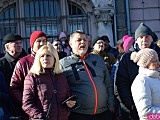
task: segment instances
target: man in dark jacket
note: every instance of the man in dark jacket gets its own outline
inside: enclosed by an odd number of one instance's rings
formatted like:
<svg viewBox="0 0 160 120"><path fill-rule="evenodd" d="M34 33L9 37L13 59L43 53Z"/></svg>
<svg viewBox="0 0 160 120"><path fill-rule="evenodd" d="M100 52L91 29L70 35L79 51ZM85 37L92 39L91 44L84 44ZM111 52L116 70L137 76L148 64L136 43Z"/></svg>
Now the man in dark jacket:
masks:
<svg viewBox="0 0 160 120"><path fill-rule="evenodd" d="M0 69L4 76L5 82L4 87L6 83L6 92L8 95L9 90L11 77L15 66L18 60L22 57L24 56L21 55L22 51L22 42L23 38L19 35L11 33L4 36L3 40L4 44L4 45L6 52L5 56L0 59ZM9 99L6 99L3 105L5 106L6 110L7 111L11 114L15 111L11 110L10 98L8 96L7 98Z"/></svg>
<svg viewBox="0 0 160 120"><path fill-rule="evenodd" d="M31 34L30 38L31 54L28 54L30 55L24 57L18 61L16 65L11 79L10 88L10 93L11 97L14 102L16 106L16 108L18 112L18 114L22 116L22 120L27 120L29 119L27 113L26 115L22 109L22 98L23 94L24 80L34 61L34 58L36 53L40 47L47 44L47 39L46 34L41 31L35 31Z"/></svg>
<svg viewBox="0 0 160 120"><path fill-rule="evenodd" d="M4 45L6 52L5 56L0 59L0 68L3 73L4 74L7 86L8 91L9 90L10 82L11 77L15 66L17 62L22 56L20 55L22 51L22 42L23 38L19 35L10 33L11 34L7 34L6 37L5 35L3 39Z"/></svg>
<svg viewBox="0 0 160 120"><path fill-rule="evenodd" d="M114 109L114 102L113 85L110 80L109 73L104 61L100 56L86 52L88 51L88 38L87 40L85 33L82 31L78 30L76 31L70 35L70 39L69 43L72 49L73 54L72 52L71 56L68 56L60 60L60 64L64 73L66 76L72 93L76 95L77 95L78 99L77 98L77 103L79 106L78 108L71 111L69 118L71 120L112 120L112 117Z"/></svg>
<svg viewBox="0 0 160 120"><path fill-rule="evenodd" d="M122 102L127 108L130 112L131 116L133 120L139 120L138 114L136 109L135 106L132 96L131 91L131 86L133 81L137 75L138 73L139 68L136 63L134 63L131 59L130 61L130 56L132 52L129 52L124 54L120 62L119 63L118 69L116 75L116 83L119 95ZM152 30L147 26L143 23L142 22L136 30L135 33L135 39L136 39L134 47L136 52L137 51L138 51L145 48L150 48L156 50L160 59L160 49L153 41L152 34Z"/></svg>

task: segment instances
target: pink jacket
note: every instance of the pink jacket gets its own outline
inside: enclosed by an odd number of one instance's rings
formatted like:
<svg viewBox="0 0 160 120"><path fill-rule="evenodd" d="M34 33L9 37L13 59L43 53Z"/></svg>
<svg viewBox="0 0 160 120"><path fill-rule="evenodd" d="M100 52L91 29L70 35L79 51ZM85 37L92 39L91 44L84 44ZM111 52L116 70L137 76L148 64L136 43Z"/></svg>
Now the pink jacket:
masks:
<svg viewBox="0 0 160 120"><path fill-rule="evenodd" d="M23 105L22 107L25 112L31 117L29 118L43 118L45 117L50 103L54 88L53 81L56 80L56 89L57 91L53 104L49 118L49 120L68 120L68 114L67 107L64 105L62 105L62 102L67 98L70 96L69 87L66 79L64 75L63 74L59 74L55 75L53 73L50 69L47 69L45 74L36 75L34 74L28 74L25 79L24 83L23 100Z"/></svg>

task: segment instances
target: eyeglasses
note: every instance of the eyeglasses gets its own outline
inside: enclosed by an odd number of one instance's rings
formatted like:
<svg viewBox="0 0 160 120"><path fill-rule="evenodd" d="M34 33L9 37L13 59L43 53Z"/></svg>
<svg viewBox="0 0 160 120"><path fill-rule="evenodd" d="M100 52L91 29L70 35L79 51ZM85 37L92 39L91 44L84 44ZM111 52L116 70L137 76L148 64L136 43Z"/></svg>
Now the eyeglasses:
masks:
<svg viewBox="0 0 160 120"><path fill-rule="evenodd" d="M96 44L106 44L103 42L96 42Z"/></svg>
<svg viewBox="0 0 160 120"><path fill-rule="evenodd" d="M63 46L60 44L56 44L53 46Z"/></svg>

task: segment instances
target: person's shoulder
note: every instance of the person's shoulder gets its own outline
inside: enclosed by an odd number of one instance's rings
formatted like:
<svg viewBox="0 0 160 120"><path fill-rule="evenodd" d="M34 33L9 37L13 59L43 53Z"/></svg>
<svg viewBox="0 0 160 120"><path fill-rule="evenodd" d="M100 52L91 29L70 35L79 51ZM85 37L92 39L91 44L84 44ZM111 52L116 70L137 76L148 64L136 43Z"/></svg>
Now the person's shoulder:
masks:
<svg viewBox="0 0 160 120"><path fill-rule="evenodd" d="M73 57L69 56L67 56L65 57L61 59L60 58L60 62L64 62L71 59Z"/></svg>
<svg viewBox="0 0 160 120"><path fill-rule="evenodd" d="M91 53L87 56L93 58L98 58L98 59L102 57L96 54Z"/></svg>
<svg viewBox="0 0 160 120"><path fill-rule="evenodd" d="M104 62L103 58L99 55L91 53L87 56L87 59L90 61L95 61L102 62L103 61Z"/></svg>
<svg viewBox="0 0 160 120"><path fill-rule="evenodd" d="M5 59L5 55L4 57L0 58L0 66L4 65L5 63L6 65L6 61L8 64L6 57Z"/></svg>
<svg viewBox="0 0 160 120"><path fill-rule="evenodd" d="M3 61L7 58L4 57L0 58L0 62L1 62Z"/></svg>
<svg viewBox="0 0 160 120"><path fill-rule="evenodd" d="M32 57L32 55L30 54L20 59L18 62L23 63L27 62L25 61L30 61L30 60Z"/></svg>

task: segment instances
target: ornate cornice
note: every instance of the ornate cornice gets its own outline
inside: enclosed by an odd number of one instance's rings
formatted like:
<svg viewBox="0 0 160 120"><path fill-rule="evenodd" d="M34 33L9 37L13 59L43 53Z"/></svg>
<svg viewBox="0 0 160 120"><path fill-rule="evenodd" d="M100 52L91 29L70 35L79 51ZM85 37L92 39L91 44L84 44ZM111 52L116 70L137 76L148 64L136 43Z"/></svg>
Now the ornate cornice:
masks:
<svg viewBox="0 0 160 120"><path fill-rule="evenodd" d="M102 22L107 23L108 22L112 22L112 17L114 14L115 13L113 5L113 0L106 0L108 1L104 0L99 1L97 0L93 0L95 5L94 12L95 17L97 22Z"/></svg>

